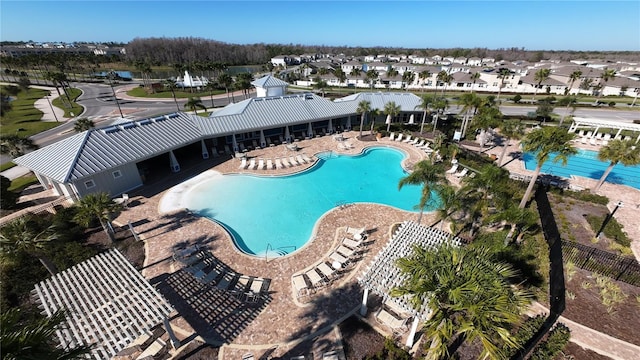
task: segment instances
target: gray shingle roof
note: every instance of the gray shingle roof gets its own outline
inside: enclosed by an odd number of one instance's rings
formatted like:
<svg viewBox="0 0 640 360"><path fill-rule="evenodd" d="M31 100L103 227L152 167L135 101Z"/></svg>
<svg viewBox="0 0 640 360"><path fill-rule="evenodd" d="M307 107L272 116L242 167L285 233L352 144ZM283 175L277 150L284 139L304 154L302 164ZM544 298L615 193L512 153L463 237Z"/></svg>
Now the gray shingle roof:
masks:
<svg viewBox="0 0 640 360"><path fill-rule="evenodd" d="M421 104L421 99L416 95L411 93L395 92L376 92L372 93L361 93L350 95L346 97L334 100L336 104L347 103L349 113L354 113L360 101L369 101L372 109L384 110L385 104L392 101L399 105L402 111L415 111L416 107Z"/></svg>

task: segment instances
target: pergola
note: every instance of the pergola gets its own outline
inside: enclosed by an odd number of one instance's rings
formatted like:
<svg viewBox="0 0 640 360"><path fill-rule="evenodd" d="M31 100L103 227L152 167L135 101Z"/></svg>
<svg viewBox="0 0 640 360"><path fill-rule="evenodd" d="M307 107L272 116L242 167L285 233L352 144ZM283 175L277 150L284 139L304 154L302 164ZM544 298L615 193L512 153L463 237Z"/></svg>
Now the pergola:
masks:
<svg viewBox="0 0 640 360"><path fill-rule="evenodd" d="M396 265L397 259L411 255L414 245L428 249L436 249L446 243L456 246L462 245L462 240L444 231L421 225L411 221L406 221L400 225L384 248L379 252L358 280L364 291L361 313L365 314L369 290L381 297L383 301L390 302L398 308L412 315L413 321L406 345L411 348L420 320L427 320L430 312L425 298L421 306L418 310L411 304L409 296L397 297L390 297L390 291L404 282L407 278Z"/></svg>
<svg viewBox="0 0 640 360"><path fill-rule="evenodd" d="M637 144L640 140L640 124L631 123L625 122L620 122L608 120L604 120L592 118L574 117L573 122L569 129L570 133L575 131L580 128L585 128L594 129L591 135L591 138L594 138L598 132L600 128L617 129L617 134L611 138L619 138L620 134L622 130L630 130L638 133L638 137L635 139Z"/></svg>
<svg viewBox="0 0 640 360"><path fill-rule="evenodd" d="M111 249L37 284L32 292L43 313L49 316L59 310L66 310L67 321L55 331L63 347L75 347L82 344L92 345L91 356L96 359L109 359L137 338L165 319L174 310L162 296L124 257L117 249Z"/></svg>

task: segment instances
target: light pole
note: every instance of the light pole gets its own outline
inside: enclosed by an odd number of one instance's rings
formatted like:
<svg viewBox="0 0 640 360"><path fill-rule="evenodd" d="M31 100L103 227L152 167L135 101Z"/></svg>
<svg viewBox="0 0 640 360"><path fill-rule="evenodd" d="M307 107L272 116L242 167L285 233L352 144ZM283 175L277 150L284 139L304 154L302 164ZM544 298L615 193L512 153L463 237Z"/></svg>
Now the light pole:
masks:
<svg viewBox="0 0 640 360"><path fill-rule="evenodd" d="M618 201L615 206L615 207L610 214L608 214L603 223L601 227L598 231L596 235L596 239L600 239L599 238L605 227L618 209L618 208L623 206L623 202L622 201Z"/></svg>

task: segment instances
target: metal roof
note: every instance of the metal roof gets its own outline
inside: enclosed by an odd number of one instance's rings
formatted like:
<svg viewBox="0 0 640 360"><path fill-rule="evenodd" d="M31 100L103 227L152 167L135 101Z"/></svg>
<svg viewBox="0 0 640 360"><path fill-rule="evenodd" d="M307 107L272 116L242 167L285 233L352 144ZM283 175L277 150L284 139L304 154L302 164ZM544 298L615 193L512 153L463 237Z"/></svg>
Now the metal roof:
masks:
<svg viewBox="0 0 640 360"><path fill-rule="evenodd" d="M286 82L274 77L270 75L267 75L251 82L251 84L257 87L265 88L280 87L286 86L290 85Z"/></svg>
<svg viewBox="0 0 640 360"><path fill-rule="evenodd" d="M119 121L114 125L89 130L14 159L15 163L62 183L73 181L129 163L143 160L212 136L220 136L310 122L326 119L344 117L355 114L359 101L366 100L370 102L372 108L384 109L386 102L394 101L404 111L414 111L421 101L419 97L410 93L360 93L334 101L309 93L300 93L290 95L248 99L228 106L214 113L207 118L181 112L139 120Z"/></svg>

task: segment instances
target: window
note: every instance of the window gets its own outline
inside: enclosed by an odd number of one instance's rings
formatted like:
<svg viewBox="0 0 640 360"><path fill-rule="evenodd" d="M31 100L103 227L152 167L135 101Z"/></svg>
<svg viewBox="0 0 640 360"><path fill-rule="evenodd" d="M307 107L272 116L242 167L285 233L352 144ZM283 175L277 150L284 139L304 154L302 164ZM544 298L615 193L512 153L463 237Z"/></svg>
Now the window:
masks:
<svg viewBox="0 0 640 360"><path fill-rule="evenodd" d="M87 182L86 180L84 184L87 189L91 189L91 188L95 187L95 184L93 180L88 180Z"/></svg>
<svg viewBox="0 0 640 360"><path fill-rule="evenodd" d="M117 170L112 173L114 179L120 178L122 175L120 170Z"/></svg>

